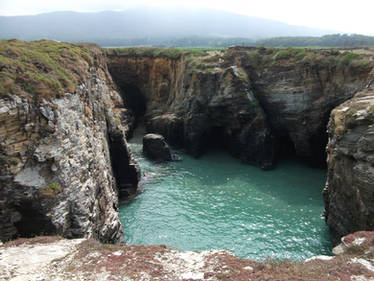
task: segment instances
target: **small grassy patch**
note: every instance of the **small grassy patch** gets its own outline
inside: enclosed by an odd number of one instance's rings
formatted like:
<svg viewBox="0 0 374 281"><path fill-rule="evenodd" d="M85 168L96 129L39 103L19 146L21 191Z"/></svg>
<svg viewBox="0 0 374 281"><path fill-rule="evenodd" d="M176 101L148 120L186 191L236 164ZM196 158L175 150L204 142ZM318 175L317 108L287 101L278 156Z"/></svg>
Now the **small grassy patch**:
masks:
<svg viewBox="0 0 374 281"><path fill-rule="evenodd" d="M286 49L282 49L277 52L274 56L274 60L278 61L281 60L294 58L298 60L300 60L306 56L307 55L307 51L305 49L299 48L288 48Z"/></svg>
<svg viewBox="0 0 374 281"><path fill-rule="evenodd" d="M141 56L154 58L155 57L165 57L169 58L174 59L180 58L183 55L184 51L180 49L174 48L163 48L141 47L133 47L131 48L113 48L103 49L106 53L107 55L122 56L132 56L136 57Z"/></svg>
<svg viewBox="0 0 374 281"><path fill-rule="evenodd" d="M197 48L167 48L145 47L131 47L127 48L103 48L102 50L109 56L117 56L144 57L148 57L152 58L159 57L163 57L171 59L178 59L184 56L204 56L214 54L225 49L226 48L203 48L205 47Z"/></svg>
<svg viewBox="0 0 374 281"><path fill-rule="evenodd" d="M38 192L39 196L43 197L44 198L55 198L58 194L62 192L62 188L60 184L57 182L52 182L48 184L47 184L39 189Z"/></svg>

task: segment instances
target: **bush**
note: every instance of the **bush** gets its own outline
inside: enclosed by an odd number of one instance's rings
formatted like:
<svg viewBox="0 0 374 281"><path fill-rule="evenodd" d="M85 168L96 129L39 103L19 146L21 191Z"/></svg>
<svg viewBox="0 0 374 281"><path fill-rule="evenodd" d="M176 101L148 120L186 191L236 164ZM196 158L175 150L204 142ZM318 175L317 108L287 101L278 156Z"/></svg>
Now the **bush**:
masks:
<svg viewBox="0 0 374 281"><path fill-rule="evenodd" d="M301 48L286 48L288 49L283 49L279 51L274 55L274 59L277 60L289 59L294 58L299 59L299 60L305 57L307 54L306 50Z"/></svg>

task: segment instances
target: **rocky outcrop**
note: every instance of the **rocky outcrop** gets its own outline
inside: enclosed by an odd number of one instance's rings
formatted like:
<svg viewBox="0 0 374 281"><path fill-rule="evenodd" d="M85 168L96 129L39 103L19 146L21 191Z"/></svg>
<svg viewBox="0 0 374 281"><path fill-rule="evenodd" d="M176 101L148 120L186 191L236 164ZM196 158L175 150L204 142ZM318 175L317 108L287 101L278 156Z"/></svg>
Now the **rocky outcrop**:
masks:
<svg viewBox="0 0 374 281"><path fill-rule="evenodd" d="M149 50L135 54L109 52L108 66L114 79L123 91L123 95L139 101L131 108L140 115L144 114L148 131L163 134L169 143L185 147L192 155L201 156L216 140L232 154L246 162L270 169L274 164L279 151L304 157L317 166L324 166L326 156L324 148L327 142L326 127L330 111L336 106L350 98L367 84L372 65L366 59L352 60L352 54L332 51L293 49L282 50L259 48L241 48L237 47L224 51L215 51L195 53L182 53L168 57L168 52L151 55Z"/></svg>
<svg viewBox="0 0 374 281"><path fill-rule="evenodd" d="M336 240L342 236L360 230L374 230L374 108L374 89L370 88L356 94L354 98L344 103L332 111L328 127L329 140L327 148L328 158L328 176L326 186L324 190L325 212L325 216L327 224Z"/></svg>
<svg viewBox="0 0 374 281"><path fill-rule="evenodd" d="M28 237L41 234L59 234L69 238L84 237L93 237L105 242L120 243L124 242L122 227L118 215L118 195L123 189L136 191L139 178L138 168L128 150L125 138L127 124L121 124L121 116L126 115L121 98L113 88L105 65L99 52L96 58L93 54L91 67L82 57L76 57L75 67L82 67L81 77L74 92L55 95L53 91L41 98L35 90L13 94L11 88L8 94L0 98L0 215L0 240L7 240L21 236ZM34 52L46 44L58 44L40 41L16 50L20 52L36 45ZM68 50L72 45L66 44L64 54L69 55ZM32 69L28 73L39 73ZM16 77L15 88L19 85ZM10 63L4 67L12 67Z"/></svg>
<svg viewBox="0 0 374 281"><path fill-rule="evenodd" d="M143 152L145 156L153 160L162 162L166 161L170 161L172 160L172 156L170 150L170 148L166 142L163 136L156 134L148 134L143 137Z"/></svg>

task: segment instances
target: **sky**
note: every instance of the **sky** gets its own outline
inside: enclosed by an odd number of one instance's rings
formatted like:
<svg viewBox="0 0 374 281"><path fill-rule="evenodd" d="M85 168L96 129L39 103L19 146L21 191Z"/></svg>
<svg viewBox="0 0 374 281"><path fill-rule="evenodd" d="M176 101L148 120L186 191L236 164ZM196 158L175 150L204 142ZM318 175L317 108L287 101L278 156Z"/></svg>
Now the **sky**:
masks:
<svg viewBox="0 0 374 281"><path fill-rule="evenodd" d="M356 33L370 35L374 35L374 0L273 0L173 0L73 0L0 0L0 16L26 15L57 11L65 11L94 12L108 10L123 10L140 6L146 7L155 6L178 6L196 9L201 8L212 8L252 16L276 20L295 25L305 26L333 30L344 33Z"/></svg>

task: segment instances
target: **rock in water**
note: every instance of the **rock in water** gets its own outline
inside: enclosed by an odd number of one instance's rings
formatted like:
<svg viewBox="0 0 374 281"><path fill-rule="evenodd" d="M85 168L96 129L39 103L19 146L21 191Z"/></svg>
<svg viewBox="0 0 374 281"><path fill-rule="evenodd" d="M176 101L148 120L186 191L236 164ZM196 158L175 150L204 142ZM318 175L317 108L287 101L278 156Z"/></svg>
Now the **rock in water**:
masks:
<svg viewBox="0 0 374 281"><path fill-rule="evenodd" d="M148 134L143 137L143 152L145 156L153 160L164 162L162 161L170 161L173 159L172 158L169 146L166 142L163 136L162 136L158 134Z"/></svg>

